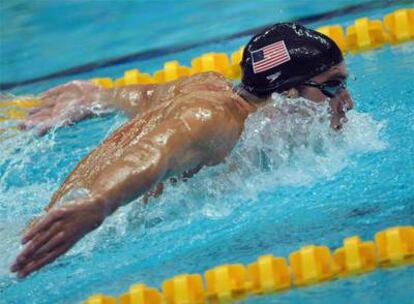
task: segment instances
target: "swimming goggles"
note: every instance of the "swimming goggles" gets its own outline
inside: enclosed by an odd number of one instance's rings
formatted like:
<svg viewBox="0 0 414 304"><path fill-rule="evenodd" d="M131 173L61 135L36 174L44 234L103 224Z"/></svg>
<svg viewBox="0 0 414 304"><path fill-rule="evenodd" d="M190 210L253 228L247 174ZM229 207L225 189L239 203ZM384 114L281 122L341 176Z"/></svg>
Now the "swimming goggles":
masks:
<svg viewBox="0 0 414 304"><path fill-rule="evenodd" d="M303 83L301 85L314 87L319 89L322 93L328 97L332 98L336 96L336 95L340 93L347 88L346 80L330 80L328 81L323 83L319 83L312 81L307 81Z"/></svg>

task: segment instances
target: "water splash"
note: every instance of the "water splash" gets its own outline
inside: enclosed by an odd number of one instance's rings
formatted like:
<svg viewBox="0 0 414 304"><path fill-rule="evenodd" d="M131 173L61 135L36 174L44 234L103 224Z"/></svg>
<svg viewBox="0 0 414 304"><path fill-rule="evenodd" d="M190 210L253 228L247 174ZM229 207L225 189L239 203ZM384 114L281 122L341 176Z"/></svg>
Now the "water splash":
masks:
<svg viewBox="0 0 414 304"><path fill-rule="evenodd" d="M205 168L192 178L177 185L166 185L163 195L144 209L139 200L120 210L110 219L109 224L112 230L119 226L124 227L130 225L137 227L137 222L143 223L139 228L148 228L166 230L178 228L200 218L222 218L227 216L240 206L249 202L257 202L259 194L283 186L299 187L311 185L322 179L334 178L338 173L353 162L353 158L364 153L380 151L388 147L380 137L382 130L385 126L384 122L375 121L371 115L353 110L348 113L348 121L339 132L330 128L330 112L327 104L317 104L302 98L296 99L287 99L279 95L274 95L272 101L247 119L244 131L237 145L224 163L214 167ZM124 222L129 217L132 221Z"/></svg>
<svg viewBox="0 0 414 304"><path fill-rule="evenodd" d="M340 131L333 130L329 125L330 118L329 107L327 103L318 104L302 98L290 99L274 94L272 102L248 118L244 132L238 146L230 157L228 162L232 166L239 166L241 170L241 177L252 175L265 180L271 177L273 186L288 185L306 185L314 182L319 178L330 178L349 164L354 154L382 150L387 146L380 138L380 133L385 123L375 121L369 114L352 111L348 112L348 121ZM256 177L255 184L259 181Z"/></svg>

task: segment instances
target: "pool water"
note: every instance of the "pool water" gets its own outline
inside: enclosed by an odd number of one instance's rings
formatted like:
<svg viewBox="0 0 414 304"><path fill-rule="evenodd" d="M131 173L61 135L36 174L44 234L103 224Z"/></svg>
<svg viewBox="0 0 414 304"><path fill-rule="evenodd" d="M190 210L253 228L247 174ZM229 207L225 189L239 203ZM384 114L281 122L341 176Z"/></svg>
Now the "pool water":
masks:
<svg viewBox="0 0 414 304"><path fill-rule="evenodd" d="M223 165L203 170L193 178L176 186L167 186L162 196L145 206L138 200L119 210L98 229L79 242L68 254L27 279L18 280L7 269L19 249L20 232L34 215L38 215L53 193L78 162L127 119L120 113L84 121L72 127L55 130L42 138L10 129L0 137L0 237L0 303L79 303L92 293L121 294L133 283L142 282L158 288L165 279L180 273L202 273L212 267L226 263L251 263L261 254L284 256L304 245L315 244L338 248L343 238L357 234L364 239L373 239L374 233L390 226L414 224L414 108L412 101L414 72L414 43L386 47L366 53L345 56L352 79L349 84L355 105L343 130L338 133L329 129L327 109L298 99L291 105L275 96L272 104L249 118L242 139ZM110 21L120 14L131 27L123 28L120 36L113 35L122 22L102 21L82 34L82 23L67 23L64 15L57 27L65 33L77 30L83 44L102 25L95 48L80 52L70 36L68 54L45 65L41 61L50 60L46 41L59 41L61 33L49 29L50 35L41 27L53 22L45 17L54 16L53 5L40 8L42 1L21 7L32 27L26 29L43 33L24 58L25 43L13 39L20 38L20 31L5 38L6 60L1 61L1 82L32 77L92 60L147 48L140 43L125 43L137 30L131 7L123 3L106 17ZM200 6L185 1L176 6L167 0L172 15L177 12L177 30L173 29L160 40L151 39L151 47L193 39L196 31L206 30L205 35L222 35L267 23L297 17L298 7L307 2L298 0L295 5L266 0L261 8L236 1L230 4L219 1L200 1ZM245 303L411 303L414 283L413 266L377 270L372 273L263 297L247 299ZM187 64L192 57L211 50L232 51L247 41L248 36L183 52L174 57ZM138 1L132 5L137 13L140 6L148 5L149 17L143 20L147 28L154 23L153 33L163 32L164 23L156 24L160 2L153 4ZM135 64L129 64L92 72L81 77L104 76L116 77ZM39 92L64 78L35 85L15 88L10 92L16 95ZM293 106L312 115L279 115L277 119L267 119L275 107L285 108ZM88 18L109 9L107 2L99 2L101 11L96 12L88 1L79 20L88 25ZM162 62L172 59L167 56L138 65L140 69L151 72L160 67ZM332 1L327 8L319 1L306 10L310 14L336 8ZM399 6L369 11L369 17L379 17ZM15 15L16 6L4 6L2 13L7 19ZM324 24L340 22L348 24L357 17L357 13L344 19L327 20ZM235 12L241 12L226 28L218 27ZM64 2L69 14L80 3ZM211 13L217 6L212 4L224 6L214 19ZM263 14L263 19L244 16L255 8L255 16ZM107 49L112 40L121 39L112 50ZM41 14L34 19L30 5ZM214 29L204 29L203 21L208 22Z"/></svg>

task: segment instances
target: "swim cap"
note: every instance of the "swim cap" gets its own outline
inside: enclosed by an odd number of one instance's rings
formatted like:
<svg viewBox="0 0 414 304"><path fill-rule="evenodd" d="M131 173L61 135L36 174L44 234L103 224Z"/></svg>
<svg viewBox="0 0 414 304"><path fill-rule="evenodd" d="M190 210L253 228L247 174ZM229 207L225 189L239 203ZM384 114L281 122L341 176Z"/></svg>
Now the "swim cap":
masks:
<svg viewBox="0 0 414 304"><path fill-rule="evenodd" d="M268 95L274 92L282 92L298 85L308 79L327 70L331 67L343 61L342 53L339 48L333 40L323 34L307 28L299 24L293 23L280 23L274 25L253 37L245 47L241 63L242 73L242 79L241 86L252 94L259 96L263 96Z"/></svg>

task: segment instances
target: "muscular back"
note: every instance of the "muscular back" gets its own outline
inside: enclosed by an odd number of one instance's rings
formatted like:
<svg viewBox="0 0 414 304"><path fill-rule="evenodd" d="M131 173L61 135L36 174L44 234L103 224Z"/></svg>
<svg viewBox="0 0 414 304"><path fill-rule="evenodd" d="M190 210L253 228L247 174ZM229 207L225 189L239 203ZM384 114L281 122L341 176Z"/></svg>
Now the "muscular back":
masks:
<svg viewBox="0 0 414 304"><path fill-rule="evenodd" d="M235 121L238 135L242 132L244 121L251 108L245 101L232 92L232 84L219 74L210 72L196 75L163 85L149 87L144 91L137 91L132 87L126 90L119 98L123 102L132 95L140 98L133 98L132 106L137 107L133 111L137 114L128 122L111 134L107 139L80 162L55 193L48 208L52 207L65 194L74 187L89 189L91 185L97 178L102 171L114 162L122 158L124 151L132 145L139 144L141 139L154 130L162 123L179 117L189 109L197 109L197 105L206 105L220 111L226 121ZM216 151L216 159L212 158L211 164L221 161L233 146L222 143L223 148ZM202 106L196 115L203 115Z"/></svg>

